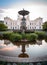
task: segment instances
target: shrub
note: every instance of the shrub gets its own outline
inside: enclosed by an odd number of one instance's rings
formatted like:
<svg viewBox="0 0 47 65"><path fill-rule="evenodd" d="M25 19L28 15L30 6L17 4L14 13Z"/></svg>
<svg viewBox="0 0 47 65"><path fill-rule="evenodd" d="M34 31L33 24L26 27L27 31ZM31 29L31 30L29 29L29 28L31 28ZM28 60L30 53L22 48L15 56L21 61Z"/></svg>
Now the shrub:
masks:
<svg viewBox="0 0 47 65"><path fill-rule="evenodd" d="M36 41L37 37L38 37L37 34L33 33L29 34L26 35L27 40L32 41Z"/></svg>
<svg viewBox="0 0 47 65"><path fill-rule="evenodd" d="M42 32L38 31L36 32L34 32L38 35L38 39L42 39L41 40L45 38L45 32L41 31Z"/></svg>
<svg viewBox="0 0 47 65"><path fill-rule="evenodd" d="M3 33L3 39L8 39L9 41L9 38L11 34L12 33Z"/></svg>
<svg viewBox="0 0 47 65"><path fill-rule="evenodd" d="M47 34L45 34L45 40L47 43Z"/></svg>
<svg viewBox="0 0 47 65"><path fill-rule="evenodd" d="M10 41L15 42L16 41L20 41L22 38L23 37L19 34L12 33L10 36Z"/></svg>
<svg viewBox="0 0 47 65"><path fill-rule="evenodd" d="M43 30L46 31L47 31L47 22L46 20L43 24Z"/></svg>
<svg viewBox="0 0 47 65"><path fill-rule="evenodd" d="M30 34L26 34L26 39L29 40L30 36Z"/></svg>
<svg viewBox="0 0 47 65"><path fill-rule="evenodd" d="M22 39L26 39L26 34L24 33L20 34L22 35Z"/></svg>
<svg viewBox="0 0 47 65"><path fill-rule="evenodd" d="M7 30L7 26L5 24L1 23L0 24L0 31L6 31Z"/></svg>

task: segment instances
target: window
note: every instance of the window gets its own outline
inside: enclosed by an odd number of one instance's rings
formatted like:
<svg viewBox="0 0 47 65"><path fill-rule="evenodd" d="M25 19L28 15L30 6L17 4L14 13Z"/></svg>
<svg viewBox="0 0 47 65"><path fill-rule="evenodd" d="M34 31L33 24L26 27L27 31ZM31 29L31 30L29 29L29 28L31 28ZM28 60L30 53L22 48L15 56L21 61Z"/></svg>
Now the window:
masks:
<svg viewBox="0 0 47 65"><path fill-rule="evenodd" d="M15 28L16 30L16 27Z"/></svg>
<svg viewBox="0 0 47 65"><path fill-rule="evenodd" d="M33 27L32 28L33 30Z"/></svg>
<svg viewBox="0 0 47 65"><path fill-rule="evenodd" d="M14 27L13 28L14 30Z"/></svg>
<svg viewBox="0 0 47 65"><path fill-rule="evenodd" d="M7 22L6 23L7 25Z"/></svg>
<svg viewBox="0 0 47 65"><path fill-rule="evenodd" d="M31 27L30 28L31 30Z"/></svg>
<svg viewBox="0 0 47 65"><path fill-rule="evenodd" d="M36 30L36 27L35 28Z"/></svg>
<svg viewBox="0 0 47 65"><path fill-rule="evenodd" d="M12 27L11 28L12 30Z"/></svg>
<svg viewBox="0 0 47 65"><path fill-rule="evenodd" d="M40 23L39 23L40 25L42 24Z"/></svg>
<svg viewBox="0 0 47 65"><path fill-rule="evenodd" d="M31 23L30 24L31 26Z"/></svg>
<svg viewBox="0 0 47 65"><path fill-rule="evenodd" d="M42 28L40 27L39 27L40 29Z"/></svg>

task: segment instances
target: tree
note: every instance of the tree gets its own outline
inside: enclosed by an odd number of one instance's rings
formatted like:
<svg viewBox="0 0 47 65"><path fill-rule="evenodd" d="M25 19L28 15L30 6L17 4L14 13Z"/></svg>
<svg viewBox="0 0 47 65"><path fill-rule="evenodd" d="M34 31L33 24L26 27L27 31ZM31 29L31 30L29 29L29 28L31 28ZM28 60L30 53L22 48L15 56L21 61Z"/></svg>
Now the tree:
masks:
<svg viewBox="0 0 47 65"><path fill-rule="evenodd" d="M47 21L45 22L44 22L43 26L43 30L46 31L47 31Z"/></svg>
<svg viewBox="0 0 47 65"><path fill-rule="evenodd" d="M0 24L0 31L4 31L7 30L7 26L5 24L1 23Z"/></svg>

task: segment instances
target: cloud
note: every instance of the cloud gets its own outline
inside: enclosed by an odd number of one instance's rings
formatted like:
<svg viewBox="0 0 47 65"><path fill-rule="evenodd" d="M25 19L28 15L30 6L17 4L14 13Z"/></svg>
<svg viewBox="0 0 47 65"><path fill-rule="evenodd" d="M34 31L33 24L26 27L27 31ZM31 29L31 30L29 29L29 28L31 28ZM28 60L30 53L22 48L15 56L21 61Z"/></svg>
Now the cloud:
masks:
<svg viewBox="0 0 47 65"><path fill-rule="evenodd" d="M2 9L0 9L0 13L4 13L4 10Z"/></svg>
<svg viewBox="0 0 47 65"><path fill-rule="evenodd" d="M37 18L38 17L42 17L44 22L45 21L47 20L47 5L34 4L32 3L31 5L31 2L29 3L24 2L26 3L22 4L24 3L20 4L15 4L10 7L12 8L7 8L5 9L1 8L0 11L1 9L0 14L0 20L4 19L3 20L5 19L3 18L7 16L14 20L17 20L18 15L18 11L23 9L24 7L24 9L29 11L30 12L29 16L30 14L30 19L33 20Z"/></svg>
<svg viewBox="0 0 47 65"><path fill-rule="evenodd" d="M0 9L0 19L1 21L4 17L5 9L1 8Z"/></svg>

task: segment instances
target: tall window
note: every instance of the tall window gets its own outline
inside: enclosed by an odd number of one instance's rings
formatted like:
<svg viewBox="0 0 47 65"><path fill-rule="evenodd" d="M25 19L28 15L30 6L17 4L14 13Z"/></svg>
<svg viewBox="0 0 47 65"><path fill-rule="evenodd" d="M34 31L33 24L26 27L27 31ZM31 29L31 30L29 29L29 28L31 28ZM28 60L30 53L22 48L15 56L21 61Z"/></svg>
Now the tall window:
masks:
<svg viewBox="0 0 47 65"><path fill-rule="evenodd" d="M42 24L40 23L39 23L40 25Z"/></svg>
<svg viewBox="0 0 47 65"><path fill-rule="evenodd" d="M36 27L35 28L36 30Z"/></svg>
<svg viewBox="0 0 47 65"><path fill-rule="evenodd" d="M7 25L7 22L6 23Z"/></svg>
<svg viewBox="0 0 47 65"><path fill-rule="evenodd" d="M39 27L40 29L42 28L40 27Z"/></svg>
<svg viewBox="0 0 47 65"><path fill-rule="evenodd" d="M31 30L31 27L30 28Z"/></svg>
<svg viewBox="0 0 47 65"><path fill-rule="evenodd" d="M16 30L16 27L15 28Z"/></svg>
<svg viewBox="0 0 47 65"><path fill-rule="evenodd" d="M14 27L13 28L14 30Z"/></svg>
<svg viewBox="0 0 47 65"><path fill-rule="evenodd" d="M11 28L12 30L12 27Z"/></svg>
<svg viewBox="0 0 47 65"><path fill-rule="evenodd" d="M31 23L30 24L31 26Z"/></svg>

